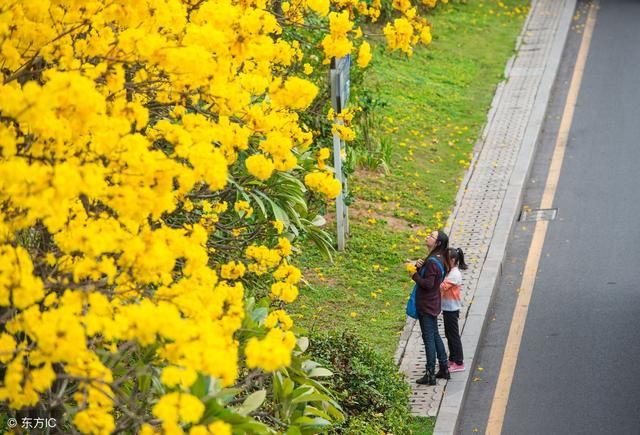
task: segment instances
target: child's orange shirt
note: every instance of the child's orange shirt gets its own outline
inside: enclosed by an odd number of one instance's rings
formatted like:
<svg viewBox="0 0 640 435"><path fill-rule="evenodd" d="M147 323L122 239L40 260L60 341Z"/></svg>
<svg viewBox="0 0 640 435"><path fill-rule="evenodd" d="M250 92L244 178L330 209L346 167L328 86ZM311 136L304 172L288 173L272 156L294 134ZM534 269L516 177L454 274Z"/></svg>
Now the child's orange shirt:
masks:
<svg viewBox="0 0 640 435"><path fill-rule="evenodd" d="M449 272L440 286L441 296L441 307L442 311L459 311L462 307L461 291L462 277L458 267L454 267Z"/></svg>

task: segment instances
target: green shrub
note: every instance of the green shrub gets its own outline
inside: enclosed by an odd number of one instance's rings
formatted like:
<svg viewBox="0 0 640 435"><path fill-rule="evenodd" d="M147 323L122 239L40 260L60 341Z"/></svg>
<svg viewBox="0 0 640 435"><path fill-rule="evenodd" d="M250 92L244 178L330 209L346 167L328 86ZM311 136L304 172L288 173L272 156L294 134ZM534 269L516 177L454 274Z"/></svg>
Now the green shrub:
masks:
<svg viewBox="0 0 640 435"><path fill-rule="evenodd" d="M354 167L356 166L370 170L382 170L386 175L390 173L392 150L391 142L388 138L379 134L382 129L380 112L387 106L387 102L379 96L379 92L368 89L363 85L360 89L356 91L356 104L359 108L354 117L354 124L358 132L356 139L347 147L348 161L350 157L354 162Z"/></svg>
<svg viewBox="0 0 640 435"><path fill-rule="evenodd" d="M311 344L308 351L313 359L332 368L334 375L330 381L330 388L335 391L346 417L344 423L333 429L337 433L379 434L383 432L401 434L410 432L408 425L410 418L409 400L410 388L392 360L378 353L358 337L349 332L316 334L311 337Z"/></svg>

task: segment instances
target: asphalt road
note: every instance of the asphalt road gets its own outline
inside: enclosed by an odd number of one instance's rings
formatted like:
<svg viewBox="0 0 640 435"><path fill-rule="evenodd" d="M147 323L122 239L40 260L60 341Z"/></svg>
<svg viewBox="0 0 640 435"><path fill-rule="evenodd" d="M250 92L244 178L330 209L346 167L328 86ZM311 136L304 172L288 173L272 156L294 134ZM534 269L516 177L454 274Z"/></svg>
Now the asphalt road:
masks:
<svg viewBox="0 0 640 435"><path fill-rule="evenodd" d="M503 426L503 434L640 434L640 227L640 184L637 180L640 162L640 0L601 0L554 204L558 211L556 219L549 224L531 300ZM502 277L485 335L482 339L469 393L463 406L460 433L484 432L533 229L533 224L520 222L511 237ZM580 2L578 18L570 34L553 97L524 199L525 204L535 209L539 205L566 95L581 38L587 2Z"/></svg>

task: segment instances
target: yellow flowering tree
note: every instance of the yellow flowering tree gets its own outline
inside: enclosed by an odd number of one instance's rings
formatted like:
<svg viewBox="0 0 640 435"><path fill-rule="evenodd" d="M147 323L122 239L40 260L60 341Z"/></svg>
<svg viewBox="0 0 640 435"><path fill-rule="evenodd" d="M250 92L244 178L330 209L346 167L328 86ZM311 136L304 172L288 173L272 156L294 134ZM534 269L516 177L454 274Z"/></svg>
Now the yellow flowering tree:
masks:
<svg viewBox="0 0 640 435"><path fill-rule="evenodd" d="M341 418L339 406L318 379L331 373L304 357L307 341L299 335L285 307L297 297L301 273L292 263L296 237L306 235L327 244L327 236L313 224L318 222L308 197L335 198L341 189L325 163L329 153L313 145L313 134L301 119L319 94L319 86L303 77L304 52L289 30L305 23L308 16L329 15L329 29L321 44L328 57L354 51L353 14L376 18L376 5L312 0L278 4L259 0L148 0L142 1L26 0L0 4L0 364L0 409L3 415L51 417L84 433L110 433L114 431L189 433L273 432L294 429L312 433ZM370 57L369 47L361 42L359 65L365 67Z"/></svg>

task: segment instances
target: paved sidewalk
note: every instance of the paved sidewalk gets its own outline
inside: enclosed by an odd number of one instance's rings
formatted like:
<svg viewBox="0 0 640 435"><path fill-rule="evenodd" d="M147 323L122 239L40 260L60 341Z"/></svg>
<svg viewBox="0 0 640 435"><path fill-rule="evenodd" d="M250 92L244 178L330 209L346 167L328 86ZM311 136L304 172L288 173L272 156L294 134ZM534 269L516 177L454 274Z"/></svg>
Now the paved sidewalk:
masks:
<svg viewBox="0 0 640 435"><path fill-rule="evenodd" d="M413 381L424 374L426 360L419 325L414 319L408 319L396 353L396 360L412 385L411 409L415 415L438 416L434 434L449 434L455 431L460 410L494 288L499 278L508 236L519 214L522 193L529 170L577 0L533 0L531 10L517 44L517 55L508 63L505 73L507 80L499 85L490 110L487 123L470 168L462 184L456 200L456 206L447 224L452 246L461 247L469 260L469 269L463 273L463 298L466 303L460 322L467 371L452 374L451 381L439 380L435 387L417 385ZM438 324L444 337L441 318Z"/></svg>

